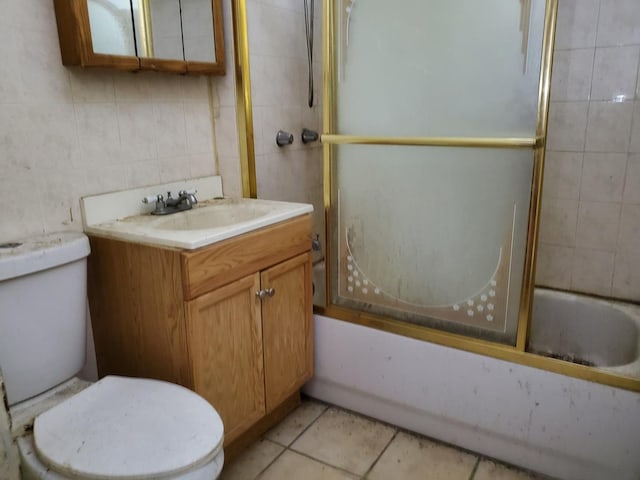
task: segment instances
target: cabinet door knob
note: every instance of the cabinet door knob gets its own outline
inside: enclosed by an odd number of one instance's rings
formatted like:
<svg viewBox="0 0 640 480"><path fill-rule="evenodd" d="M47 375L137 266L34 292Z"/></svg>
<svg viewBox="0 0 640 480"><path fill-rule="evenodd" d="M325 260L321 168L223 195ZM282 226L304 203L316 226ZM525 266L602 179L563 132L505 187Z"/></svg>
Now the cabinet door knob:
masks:
<svg viewBox="0 0 640 480"><path fill-rule="evenodd" d="M256 292L256 296L261 299L263 299L267 297L273 297L275 294L275 289L273 288L269 288L267 289L262 289Z"/></svg>

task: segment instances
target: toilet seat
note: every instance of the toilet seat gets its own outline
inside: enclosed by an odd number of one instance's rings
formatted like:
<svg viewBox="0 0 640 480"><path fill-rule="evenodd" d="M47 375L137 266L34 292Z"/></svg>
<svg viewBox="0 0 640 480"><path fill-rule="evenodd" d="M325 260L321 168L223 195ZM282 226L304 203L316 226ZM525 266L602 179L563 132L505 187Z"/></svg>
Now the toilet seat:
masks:
<svg viewBox="0 0 640 480"><path fill-rule="evenodd" d="M223 424L218 414L206 400L182 386L154 380L109 376L38 416L34 424L34 442L39 459L49 467L65 476L104 479L128 479L172 477L206 463L222 452Z"/></svg>

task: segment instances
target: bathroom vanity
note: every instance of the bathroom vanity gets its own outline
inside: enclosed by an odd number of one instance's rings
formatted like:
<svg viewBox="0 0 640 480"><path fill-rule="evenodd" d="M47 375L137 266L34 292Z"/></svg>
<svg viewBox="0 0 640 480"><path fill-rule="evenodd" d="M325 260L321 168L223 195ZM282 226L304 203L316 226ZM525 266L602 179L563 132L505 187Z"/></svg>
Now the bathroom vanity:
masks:
<svg viewBox="0 0 640 480"><path fill-rule="evenodd" d="M212 404L223 419L225 430L225 452L231 455L278 421L299 403L299 389L313 374L312 288L311 274L311 214L305 213L193 249L153 244L153 239L133 241L97 228L86 227L91 246L89 261L89 299L99 376L111 374L159 379L180 384L197 392ZM129 218L123 222L136 223Z"/></svg>

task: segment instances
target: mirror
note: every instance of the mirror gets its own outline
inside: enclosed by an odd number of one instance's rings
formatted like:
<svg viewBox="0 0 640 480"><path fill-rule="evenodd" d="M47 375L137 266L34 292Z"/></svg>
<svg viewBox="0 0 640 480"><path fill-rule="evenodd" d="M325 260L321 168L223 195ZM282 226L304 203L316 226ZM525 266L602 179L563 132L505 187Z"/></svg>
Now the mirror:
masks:
<svg viewBox="0 0 640 480"><path fill-rule="evenodd" d="M131 5L130 0L88 0L88 8L93 47L95 53L114 55L136 56L135 42L131 14Z"/></svg>
<svg viewBox="0 0 640 480"><path fill-rule="evenodd" d="M209 62L217 62L215 47L214 29L211 28L214 23L212 4L210 0L180 0L181 4L183 32L184 55L186 61Z"/></svg>
<svg viewBox="0 0 640 480"><path fill-rule="evenodd" d="M53 0L63 65L72 66L110 68L129 71L150 70L188 74L225 75L224 39L222 9L222 0Z"/></svg>
<svg viewBox="0 0 640 480"><path fill-rule="evenodd" d="M215 63L216 57L214 32L215 28L214 23L213 4L212 0L134 0L133 10L134 14L136 40L138 47L138 56L144 58Z"/></svg>

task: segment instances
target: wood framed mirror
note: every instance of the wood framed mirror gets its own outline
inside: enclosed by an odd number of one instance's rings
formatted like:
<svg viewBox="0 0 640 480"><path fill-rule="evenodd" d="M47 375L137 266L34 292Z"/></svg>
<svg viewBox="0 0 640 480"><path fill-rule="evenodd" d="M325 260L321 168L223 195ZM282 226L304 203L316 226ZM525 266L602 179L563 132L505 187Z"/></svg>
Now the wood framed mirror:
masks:
<svg viewBox="0 0 640 480"><path fill-rule="evenodd" d="M224 38L222 11L222 0L54 0L63 65L74 66L112 68L131 71L142 70L164 71L185 74L225 75Z"/></svg>

